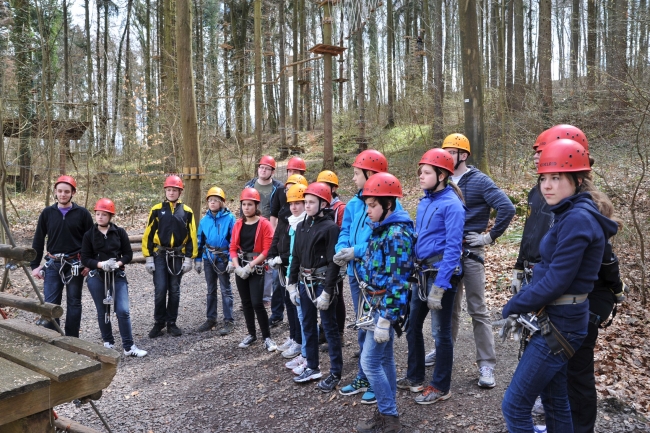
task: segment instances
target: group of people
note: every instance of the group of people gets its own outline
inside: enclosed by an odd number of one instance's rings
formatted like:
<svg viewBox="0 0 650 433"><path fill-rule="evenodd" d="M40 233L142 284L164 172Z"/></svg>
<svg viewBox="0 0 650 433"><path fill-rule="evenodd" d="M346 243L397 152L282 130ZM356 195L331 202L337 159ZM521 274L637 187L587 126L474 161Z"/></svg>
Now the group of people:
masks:
<svg viewBox="0 0 650 433"><path fill-rule="evenodd" d="M220 289L223 319L219 335L231 334L235 325L230 273L234 273L248 335L238 345L245 349L256 343L259 329L265 351L280 351L297 384L315 381L319 391L361 396L361 403L378 405L373 416L356 424L357 432L398 432L402 429L396 402L396 388L411 390L416 404L428 405L449 399L463 293L472 322L479 387L494 388L496 360L493 325L486 303L484 249L505 232L516 210L508 197L488 176L466 162L471 153L470 142L463 134L452 134L437 148L424 152L417 166L422 194L414 222L399 202L403 195L401 182L388 171L388 159L378 150L365 150L354 159L352 180L358 192L345 205L338 196L339 178L333 171L322 171L311 184L305 177L307 166L300 157L289 159L285 184L274 179L276 161L269 155L260 158L256 177L246 184L239 197L239 219L227 208L225 191L215 186L206 191L207 210L196 228L193 210L180 201L184 183L178 176L168 176L164 182L165 199L151 209L141 248L155 287L154 325L148 337L183 335L176 323L182 275L193 269L205 275L207 285L206 320L198 330L204 332L218 327L218 293ZM599 329L624 295L617 260L608 241L618 229L611 202L592 183L587 140L581 130L569 125L558 125L540 134L533 148L539 179L528 196L528 214L511 286L514 297L503 307L502 339L515 335L521 342L520 361L501 405L509 432L534 432L531 413L539 396L549 432L593 431L596 414L596 395L592 355ZM40 253L32 264L33 276L45 279L45 301L60 303L64 285L67 291L66 335L78 336L81 313L81 291L84 275L97 308L99 324L105 346L114 347L107 305L115 307L125 355L142 357L147 353L133 345L128 305L128 287L123 267L133 258L127 234L111 222L116 206L106 198L96 202L94 225L88 211L71 202L77 187L71 176L61 176L54 187L57 203L41 212L32 246ZM340 387L343 371L342 338L347 323L342 281L348 277L359 349L357 373L351 382ZM404 332L409 347L406 377L397 378L393 347L394 337ZM278 346L271 337L271 328L283 322L285 312L290 330L286 341ZM319 365L319 342L326 341L331 370L324 376ZM429 313L435 350L425 352L423 325ZM47 263L39 265L47 235ZM497 211L493 227L488 231L491 209ZM424 367L434 365L430 381Z"/></svg>

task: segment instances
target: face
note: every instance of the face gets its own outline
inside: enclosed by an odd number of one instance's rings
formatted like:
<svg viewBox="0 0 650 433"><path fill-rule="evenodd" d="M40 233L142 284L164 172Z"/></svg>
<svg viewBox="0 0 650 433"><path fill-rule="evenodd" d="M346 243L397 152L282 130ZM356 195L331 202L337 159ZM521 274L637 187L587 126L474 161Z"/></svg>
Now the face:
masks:
<svg viewBox="0 0 650 433"><path fill-rule="evenodd" d="M570 178L564 173L548 173L540 175L540 185L541 191L548 205L551 206L558 204L562 200L575 194L575 186Z"/></svg>
<svg viewBox="0 0 650 433"><path fill-rule="evenodd" d="M209 196L207 200L209 210L213 212L218 212L221 208L223 203L219 197L215 196Z"/></svg>
<svg viewBox="0 0 650 433"><path fill-rule="evenodd" d="M443 182L445 177L443 173L437 175L435 170L433 166L426 164L422 164L420 167L420 176L419 174L420 187L424 190L429 190L435 187L438 180L439 182L438 186L436 190L442 189L444 186Z"/></svg>
<svg viewBox="0 0 650 433"><path fill-rule="evenodd" d="M362 189L367 179L365 178L364 171L354 166L353 171L354 169L353 179L352 179L358 189Z"/></svg>
<svg viewBox="0 0 650 433"><path fill-rule="evenodd" d="M299 170L289 169L287 169L287 177L289 177L295 174L302 175L303 175L303 172Z"/></svg>
<svg viewBox="0 0 650 433"><path fill-rule="evenodd" d="M381 218L384 211L382 207L378 201L374 197L370 197L365 200L367 207L366 211L367 215L372 222L379 222Z"/></svg>
<svg viewBox="0 0 650 433"><path fill-rule="evenodd" d="M243 200L241 203L242 211L245 217L251 217L255 215L257 208L257 202L256 202L252 200Z"/></svg>
<svg viewBox="0 0 650 433"><path fill-rule="evenodd" d="M304 205L307 215L312 216L316 216L320 212L321 208L327 205L319 199L319 198L315 196L310 194L306 194L305 197Z"/></svg>
<svg viewBox="0 0 650 433"><path fill-rule="evenodd" d="M444 150L448 152L452 157L454 162L454 166L456 166L457 162L460 161L466 161L468 157L467 153L454 148L445 148Z"/></svg>
<svg viewBox="0 0 650 433"><path fill-rule="evenodd" d="M537 150L534 155L534 163L536 168L538 168L539 160L542 152L540 151L542 150Z"/></svg>
<svg viewBox="0 0 650 433"><path fill-rule="evenodd" d="M108 213L103 211L95 211L95 219L96 223L100 226L107 226L109 223L111 219L111 214Z"/></svg>
<svg viewBox="0 0 650 433"><path fill-rule="evenodd" d="M165 190L165 195L167 200L171 202L176 202L179 198L181 194L181 190L179 188L173 187L166 187Z"/></svg>
<svg viewBox="0 0 650 433"><path fill-rule="evenodd" d="M55 194L58 203L65 206L69 204L76 192L72 187L72 186L66 183L60 182L55 187Z"/></svg>
<svg viewBox="0 0 650 433"><path fill-rule="evenodd" d="M293 216L298 216L302 214L305 210L305 203L302 201L299 201L295 202L291 202L290 205L290 210Z"/></svg>
<svg viewBox="0 0 650 433"><path fill-rule="evenodd" d="M268 180L272 177L273 173L273 168L270 166L262 164L258 166L258 178L262 179L263 180Z"/></svg>

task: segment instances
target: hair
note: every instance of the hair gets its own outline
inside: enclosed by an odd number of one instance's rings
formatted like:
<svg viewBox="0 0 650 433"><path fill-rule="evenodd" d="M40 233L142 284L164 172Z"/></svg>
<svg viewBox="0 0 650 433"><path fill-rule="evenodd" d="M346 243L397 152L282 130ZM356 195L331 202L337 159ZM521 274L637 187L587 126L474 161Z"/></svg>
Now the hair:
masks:
<svg viewBox="0 0 650 433"><path fill-rule="evenodd" d="M390 209L390 211L395 211L396 209L396 202L397 198L395 197L379 196L373 196L374 199L379 203L382 208L382 209L386 210Z"/></svg>
<svg viewBox="0 0 650 433"><path fill-rule="evenodd" d="M445 175L445 179L443 180L442 184L446 186L449 185L456 194L463 204L465 202L462 191L459 188L454 182L449 182L449 177L450 179L451 173L446 170L436 166L431 166L436 173L436 177L443 173ZM421 174L421 170L423 163L419 167L417 172L418 176ZM429 163L425 165L430 165Z"/></svg>
<svg viewBox="0 0 650 433"><path fill-rule="evenodd" d="M340 196L339 195L337 192L332 189L338 186L330 182L322 182L330 186L332 196L332 200Z"/></svg>

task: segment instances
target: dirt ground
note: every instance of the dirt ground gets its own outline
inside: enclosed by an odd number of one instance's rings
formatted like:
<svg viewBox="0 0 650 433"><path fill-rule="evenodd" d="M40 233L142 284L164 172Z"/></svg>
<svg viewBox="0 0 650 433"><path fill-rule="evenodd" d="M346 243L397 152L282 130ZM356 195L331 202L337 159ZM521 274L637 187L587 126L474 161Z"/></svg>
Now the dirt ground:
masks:
<svg viewBox="0 0 650 433"><path fill-rule="evenodd" d="M352 432L358 420L372 416L375 406L360 405L360 396L343 396L337 393L325 394L315 390L313 383L298 385L292 381L293 374L283 366L285 361L278 352L267 353L259 342L246 350L236 347L246 334L238 297L235 293L236 332L221 338L216 331L201 333L195 331L205 319L205 281L203 276L192 272L183 277L178 325L184 330L183 336L176 338L167 335L151 340L147 335L153 323L153 284L143 265L128 265L132 325L135 343L150 353L145 359L123 358L113 381L96 404L114 432ZM499 406L517 363L517 346L513 341L503 344L497 339L496 388L489 390L479 388L470 318L464 311L461 332L456 346L451 399L429 406L416 405L409 391L398 390L398 410L406 432L507 432ZM618 432L650 431L647 421L630 407L612 399L600 402L597 431ZM101 344L94 305L88 293L84 293L81 338ZM54 408L62 415L102 431L104 427L88 404L78 408L70 403ZM343 383L349 382L356 375L356 338L349 329L345 335ZM394 342L398 377L402 377L406 370L407 344L404 336ZM284 323L272 331L272 336L279 345L288 337L288 326ZM26 290L24 275L17 271L11 274L15 290ZM347 282L345 291L349 323L353 311ZM329 369L327 354L321 352L321 370L326 373ZM29 313L13 311L14 315L32 321L37 318ZM433 347L432 337L425 332L427 350ZM113 322L116 341L120 343L115 316ZM493 318L499 319L499 311L492 309ZM426 374L431 375L434 367L429 367ZM427 318L425 330L430 326Z"/></svg>

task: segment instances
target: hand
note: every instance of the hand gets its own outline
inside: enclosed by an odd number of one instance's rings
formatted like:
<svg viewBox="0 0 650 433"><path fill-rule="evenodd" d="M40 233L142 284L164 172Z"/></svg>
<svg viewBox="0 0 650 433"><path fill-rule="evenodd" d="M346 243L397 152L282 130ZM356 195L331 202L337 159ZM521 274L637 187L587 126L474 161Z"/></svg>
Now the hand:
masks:
<svg viewBox="0 0 650 433"><path fill-rule="evenodd" d="M484 234L480 234L476 232L469 232L465 238L469 246L474 247L482 246L491 244L493 241L489 233Z"/></svg>
<svg viewBox="0 0 650 433"><path fill-rule="evenodd" d="M327 310L330 306L331 299L331 295L324 291L323 291L320 296L316 299L316 306L318 310Z"/></svg>
<svg viewBox="0 0 650 433"><path fill-rule="evenodd" d="M113 270L117 268L115 266L116 262L115 260L116 259L112 258L101 263L101 266L97 265L104 271L109 272Z"/></svg>
<svg viewBox="0 0 650 433"><path fill-rule="evenodd" d="M517 322L518 314L511 314L506 318L502 328L499 332L499 336L504 343L518 328L522 326Z"/></svg>
<svg viewBox="0 0 650 433"><path fill-rule="evenodd" d="M32 270L32 276L37 279L41 280L45 279L44 278L43 266L40 266Z"/></svg>
<svg viewBox="0 0 650 433"><path fill-rule="evenodd" d="M382 317L379 317L375 326L374 334L374 338L375 342L380 344L388 342L390 339L389 333L391 325L390 321Z"/></svg>
<svg viewBox="0 0 650 433"><path fill-rule="evenodd" d="M193 266L192 265L192 261L190 257L185 257L181 268L182 274L184 274L192 270Z"/></svg>
<svg viewBox="0 0 650 433"><path fill-rule="evenodd" d="M427 298L427 307L431 310L438 310L442 309L441 301L444 294L445 290L435 285L433 285L431 289Z"/></svg>
<svg viewBox="0 0 650 433"><path fill-rule="evenodd" d="M287 284L286 288L289 294L291 302L296 306L300 306L300 299L299 292L297 284Z"/></svg>
<svg viewBox="0 0 650 433"><path fill-rule="evenodd" d="M514 269L513 271L513 275L510 288L513 295L516 295L521 289L522 284L524 276L524 271L522 270Z"/></svg>
<svg viewBox="0 0 650 433"><path fill-rule="evenodd" d="M250 276L251 272L250 266L248 265L247 265L243 267L240 266L235 269L235 274L241 278L242 279L246 279Z"/></svg>
<svg viewBox="0 0 650 433"><path fill-rule="evenodd" d="M194 267L195 271L199 274L201 274L203 270L203 261L201 260L196 260L194 264Z"/></svg>
<svg viewBox="0 0 650 433"><path fill-rule="evenodd" d="M226 266L226 271L227 273L231 273L235 271L235 267L232 262L229 261L227 267Z"/></svg>
<svg viewBox="0 0 650 433"><path fill-rule="evenodd" d="M350 261L354 259L354 250L353 246L348 248L344 248L334 255L333 258L334 263L340 266L344 266Z"/></svg>
<svg viewBox="0 0 650 433"><path fill-rule="evenodd" d="M282 258L279 256L267 260L267 264L273 269L277 270L279 269L281 264L282 264Z"/></svg>
<svg viewBox="0 0 650 433"><path fill-rule="evenodd" d="M154 258L151 256L147 257L146 256L145 268L150 275L153 275L155 270Z"/></svg>
<svg viewBox="0 0 650 433"><path fill-rule="evenodd" d="M85 277L89 275L90 269L86 267L85 267L83 268L82 268L81 272L81 276Z"/></svg>
<svg viewBox="0 0 650 433"><path fill-rule="evenodd" d="M631 291L625 282L621 281L621 287L619 292L614 294L616 298L616 303L623 303L626 299L626 295Z"/></svg>

